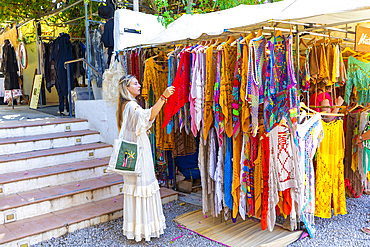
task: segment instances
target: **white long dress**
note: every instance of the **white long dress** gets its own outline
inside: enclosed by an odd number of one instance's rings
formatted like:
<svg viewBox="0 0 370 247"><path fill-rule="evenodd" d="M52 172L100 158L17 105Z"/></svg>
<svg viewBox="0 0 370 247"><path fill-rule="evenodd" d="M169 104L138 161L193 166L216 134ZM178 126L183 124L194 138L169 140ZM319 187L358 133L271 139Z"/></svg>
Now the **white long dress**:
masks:
<svg viewBox="0 0 370 247"><path fill-rule="evenodd" d="M128 175L124 175L124 189L123 230L124 234L129 239L134 239L139 242L144 238L147 242L152 237L158 237L163 234L166 227L163 213L158 181L156 180L150 143L147 133L147 131L152 125L153 121L149 121L151 113L151 109L142 109L135 101L131 101L126 104L123 114L122 128L120 132L120 138L132 142L137 142L138 148L138 165L142 166L142 176Z"/></svg>

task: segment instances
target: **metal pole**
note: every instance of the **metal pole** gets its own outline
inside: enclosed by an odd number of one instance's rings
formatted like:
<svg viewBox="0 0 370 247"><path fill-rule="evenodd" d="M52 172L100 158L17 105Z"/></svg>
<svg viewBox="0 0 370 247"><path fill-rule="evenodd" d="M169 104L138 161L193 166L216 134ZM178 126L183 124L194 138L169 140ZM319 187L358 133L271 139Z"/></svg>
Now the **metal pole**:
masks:
<svg viewBox="0 0 370 247"><path fill-rule="evenodd" d="M133 10L138 12L139 10L139 0L133 0Z"/></svg>
<svg viewBox="0 0 370 247"><path fill-rule="evenodd" d="M296 50L297 66L296 72L297 88L297 92L298 92L300 88L299 87L300 76L299 71L300 66L299 61L299 43L300 41L298 29L298 25L296 25Z"/></svg>
<svg viewBox="0 0 370 247"><path fill-rule="evenodd" d="M36 31L36 42L37 60L37 74L41 74L40 62L40 51L39 51L40 35L42 34L41 31L41 23L36 20L35 19ZM42 85L41 83L40 92L40 96L39 94L40 102L40 108L44 107L43 106L42 95Z"/></svg>
<svg viewBox="0 0 370 247"><path fill-rule="evenodd" d="M72 109L71 94L71 85L70 76L70 72L69 67L70 69L70 64L67 64L67 74L68 90L68 98L69 110L69 114L72 119Z"/></svg>
<svg viewBox="0 0 370 247"><path fill-rule="evenodd" d="M90 62L90 53L89 30L89 26L88 13L87 6L88 8L88 4L85 0L84 4L85 6L85 18L86 36L86 44L87 60L89 64ZM91 84L90 73L90 69L89 67L87 68L88 74L88 80L89 96L89 100L91 100Z"/></svg>

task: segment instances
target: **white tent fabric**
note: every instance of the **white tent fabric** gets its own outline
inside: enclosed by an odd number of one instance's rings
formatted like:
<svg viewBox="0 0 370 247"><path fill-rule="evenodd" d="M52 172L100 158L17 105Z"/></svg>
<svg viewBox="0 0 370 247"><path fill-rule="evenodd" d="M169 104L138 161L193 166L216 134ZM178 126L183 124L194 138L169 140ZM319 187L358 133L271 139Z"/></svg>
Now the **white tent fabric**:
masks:
<svg viewBox="0 0 370 247"><path fill-rule="evenodd" d="M169 25L167 29L163 30L147 39L143 39L130 42L131 46L163 44L190 39L198 39L202 34L213 35L219 35L223 33L227 30L246 28L265 23L271 20L284 20L305 23L312 23L330 25L347 22L350 23L363 21L370 18L370 0L358 0L354 1L342 0L286 0L280 2L257 5L240 5L234 8L221 11L204 14L184 15Z"/></svg>
<svg viewBox="0 0 370 247"><path fill-rule="evenodd" d="M114 50L117 51L122 50L127 47L130 47L142 44L148 39L158 33L166 29L157 20L156 16L135 11L124 9L120 9L115 11L114 22ZM125 28L127 29L140 30L142 34L135 33L125 32Z"/></svg>
<svg viewBox="0 0 370 247"><path fill-rule="evenodd" d="M195 39L199 37L203 34L212 35L219 35L223 33L225 29L237 28L238 27L248 26L267 21L273 17L274 13L280 12L292 1L289 0L275 3L269 3L261 5L240 5L231 9L203 14L196 14L192 15L188 14L182 16L177 20L170 24L167 29L158 34L151 39L146 41L147 44L156 44L167 43L169 42L190 39Z"/></svg>
<svg viewBox="0 0 370 247"><path fill-rule="evenodd" d="M366 20L370 20L370 0L358 0L354 1L342 0L295 0L279 13L275 13L274 19L279 20L293 20L306 23L314 23L328 25L334 25L338 23L348 23L361 22Z"/></svg>

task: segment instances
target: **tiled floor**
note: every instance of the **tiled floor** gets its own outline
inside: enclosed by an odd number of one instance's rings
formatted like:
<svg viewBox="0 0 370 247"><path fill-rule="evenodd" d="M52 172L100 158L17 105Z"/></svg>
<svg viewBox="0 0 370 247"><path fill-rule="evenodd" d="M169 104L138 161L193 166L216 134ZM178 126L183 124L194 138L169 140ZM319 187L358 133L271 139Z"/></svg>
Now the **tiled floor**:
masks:
<svg viewBox="0 0 370 247"><path fill-rule="evenodd" d="M35 178L39 178L45 176L49 176L55 174L60 174L64 172L69 172L79 170L103 166L107 166L109 162L109 157L101 158L88 160L64 164L60 165L56 165L48 167L44 167L30 170L11 173L4 174L0 174L0 184L4 184L23 180L27 180Z"/></svg>
<svg viewBox="0 0 370 247"><path fill-rule="evenodd" d="M25 205L48 200L52 200L57 198L74 195L74 194L101 188L108 187L112 185L123 183L123 179L122 176L114 174L110 174L104 176L100 178L96 178L85 180L79 182L75 182L63 185L47 187L30 191L19 193L14 195L10 195L2 197L0 201L0 210L4 210L14 208Z"/></svg>
<svg viewBox="0 0 370 247"><path fill-rule="evenodd" d="M88 121L84 119L72 118L55 118L52 116L45 114L41 114L43 115L39 117L43 119L30 119L22 121L15 120L13 121L7 121L1 122L0 129L7 129L12 128L27 127L45 125L63 124L64 123L86 122ZM0 107L0 109L3 109L3 107ZM44 118L46 117L52 117L50 118ZM47 119L47 121L44 120ZM0 111L1 114L1 110Z"/></svg>
<svg viewBox="0 0 370 247"><path fill-rule="evenodd" d="M12 154L8 155L0 155L0 163L7 162L22 160L33 158L45 157L46 156L63 154L68 153L77 152L95 149L102 148L111 147L111 145L103 143L94 143L90 144L84 144L59 148L48 149L21 153Z"/></svg>
<svg viewBox="0 0 370 247"><path fill-rule="evenodd" d="M36 141L54 139L59 138L63 138L79 136L90 135L94 134L98 134L100 133L96 131L86 130L78 130L80 131L60 132L47 134L37 135L26 136L9 138L0 138L0 145L5 144L24 142Z"/></svg>

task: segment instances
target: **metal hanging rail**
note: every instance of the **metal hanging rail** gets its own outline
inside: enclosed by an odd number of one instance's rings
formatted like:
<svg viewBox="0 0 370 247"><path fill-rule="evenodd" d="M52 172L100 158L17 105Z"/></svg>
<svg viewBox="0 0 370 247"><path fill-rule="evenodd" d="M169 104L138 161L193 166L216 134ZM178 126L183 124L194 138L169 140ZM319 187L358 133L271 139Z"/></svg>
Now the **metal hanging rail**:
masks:
<svg viewBox="0 0 370 247"><path fill-rule="evenodd" d="M94 71L96 72L96 74L102 78L102 74L94 67L87 61L83 58L80 58L78 59L67 61L64 63L64 68L67 69L67 79L68 85L69 109L69 113L71 118L72 116L72 111L71 92L71 87L69 63L70 64L78 62L83 62L90 68ZM91 92L90 81L89 84L89 98L91 101Z"/></svg>
<svg viewBox="0 0 370 247"><path fill-rule="evenodd" d="M55 10L55 12L53 12L49 15L47 17L43 18L36 22L39 22L44 21L66 10L84 1L85 0L80 0L72 4L67 6L64 8L59 10Z"/></svg>

